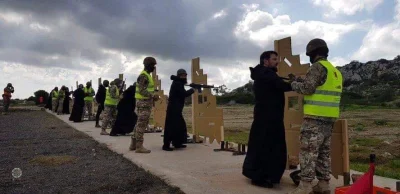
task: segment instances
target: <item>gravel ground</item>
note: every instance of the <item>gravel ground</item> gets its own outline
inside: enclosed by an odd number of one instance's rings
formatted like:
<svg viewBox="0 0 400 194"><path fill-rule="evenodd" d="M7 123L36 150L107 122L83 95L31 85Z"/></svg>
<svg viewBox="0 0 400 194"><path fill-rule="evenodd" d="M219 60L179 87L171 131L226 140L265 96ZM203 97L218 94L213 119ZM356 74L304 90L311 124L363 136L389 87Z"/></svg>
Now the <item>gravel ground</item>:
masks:
<svg viewBox="0 0 400 194"><path fill-rule="evenodd" d="M183 193L180 189L169 185L159 178L145 171L118 154L111 151L104 145L97 142L85 134L74 129L54 116L43 111L11 110L9 115L0 115L0 193L123 193L154 193L158 194L171 193ZM13 168L21 168L22 176L16 179L12 176Z"/></svg>

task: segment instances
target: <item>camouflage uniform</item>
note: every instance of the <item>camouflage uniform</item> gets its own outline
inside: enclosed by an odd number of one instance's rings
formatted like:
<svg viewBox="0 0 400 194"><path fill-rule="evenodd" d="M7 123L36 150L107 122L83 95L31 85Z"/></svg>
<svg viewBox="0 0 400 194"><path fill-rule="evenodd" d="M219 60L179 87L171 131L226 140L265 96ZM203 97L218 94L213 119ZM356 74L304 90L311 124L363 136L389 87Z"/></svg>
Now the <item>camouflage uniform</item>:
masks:
<svg viewBox="0 0 400 194"><path fill-rule="evenodd" d="M65 95L65 91L64 90L60 90L59 93L57 101L59 102L57 102L59 106L57 110L57 114L59 115L62 114L63 106L62 107Z"/></svg>
<svg viewBox="0 0 400 194"><path fill-rule="evenodd" d="M102 121L102 127L101 125L102 130L101 135L109 135L106 131L107 126L111 125L111 129L114 125L116 120L117 111L117 107L112 105L109 105L105 104L104 107L104 111L102 112L103 116ZM117 94L117 86L113 84L112 84L109 89L110 95L113 99L114 98L118 99L119 97Z"/></svg>
<svg viewBox="0 0 400 194"><path fill-rule="evenodd" d="M332 118L307 115L304 115L304 119L300 131L300 154L299 156L301 172L300 174L301 180L309 182L313 180L316 175L319 180L329 181L331 172L331 162L330 153L331 137L334 123L336 119ZM327 76L327 69L317 61L322 60L326 60L325 58L321 57L316 59L316 62L310 67L304 80L298 80L291 83L292 89L300 94L309 95L314 93L317 87L322 85L325 83Z"/></svg>
<svg viewBox="0 0 400 194"><path fill-rule="evenodd" d="M137 124L135 125L134 132L134 136L131 137L136 139L137 142L143 142L144 140L143 136L146 129L149 123L150 116L153 103L153 95L149 92L147 91L147 87L149 83L148 77L142 74L138 77L138 81L137 83L139 88L139 92L142 96L149 97L151 98L149 99L141 100L137 99L136 105L138 118Z"/></svg>
<svg viewBox="0 0 400 194"><path fill-rule="evenodd" d="M57 112L58 100L59 99L53 99L53 98L55 94L53 93L57 91L53 90L52 94L51 98L52 96L52 110L53 108L52 112Z"/></svg>
<svg viewBox="0 0 400 194"><path fill-rule="evenodd" d="M92 109L93 101L89 101L85 100L84 111L82 115L82 120L83 120L86 110L88 111L88 114L89 120L92 115ZM89 96L94 96L94 89L93 91L92 87L89 88L90 90ZM85 96L86 98L86 93Z"/></svg>

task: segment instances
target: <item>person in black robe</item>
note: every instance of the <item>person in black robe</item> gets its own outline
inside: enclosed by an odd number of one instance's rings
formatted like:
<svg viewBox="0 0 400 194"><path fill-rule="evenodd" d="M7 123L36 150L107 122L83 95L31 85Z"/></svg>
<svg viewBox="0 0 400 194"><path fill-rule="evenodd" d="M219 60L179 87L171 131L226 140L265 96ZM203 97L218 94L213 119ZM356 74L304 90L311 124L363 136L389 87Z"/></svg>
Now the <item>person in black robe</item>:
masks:
<svg viewBox="0 0 400 194"><path fill-rule="evenodd" d="M69 106L70 100L70 96L71 92L70 92L68 87L65 87L65 96L63 102L63 106L62 113L65 114L70 114L70 104Z"/></svg>
<svg viewBox="0 0 400 194"><path fill-rule="evenodd" d="M73 107L69 120L75 122L82 122L82 116L84 109L85 102L84 101L85 94L83 89L84 85L80 84L77 90L75 90L73 94L74 98L74 102Z"/></svg>
<svg viewBox="0 0 400 194"><path fill-rule="evenodd" d="M52 108L52 98L51 93L52 95L53 90L51 90L48 97L47 98L47 103L45 107L46 108L50 110L51 112Z"/></svg>
<svg viewBox="0 0 400 194"><path fill-rule="evenodd" d="M127 90L123 92L123 97L119 102L117 106L117 115L115 123L110 133L110 136L124 135L132 132L136 124L138 118L136 112L135 114L136 101L135 96L136 84L130 86Z"/></svg>
<svg viewBox="0 0 400 194"><path fill-rule="evenodd" d="M170 147L171 141L174 148L184 148L186 147L185 143L187 143L187 130L186 123L183 116L182 112L184 107L185 98L188 97L194 93L194 89L185 90L184 86L187 82L187 72L183 69L179 69L177 72L177 76L173 75L171 76L171 80L173 80L170 90L169 95L165 125L162 149L166 151L170 151L174 150Z"/></svg>
<svg viewBox="0 0 400 194"><path fill-rule="evenodd" d="M277 75L278 55L275 51L266 51L260 55L260 64L254 68L250 67L251 75L251 79L254 80L253 89L255 97L254 118L249 135L248 146L248 150L243 165L242 174L252 180L252 184L263 187L272 188L274 184L279 184L286 167L287 157L284 122L285 92L293 90L290 85Z"/></svg>
<svg viewBox="0 0 400 194"><path fill-rule="evenodd" d="M96 120L95 127L97 128L101 128L101 126L99 124L100 117L101 113L104 109L104 104L106 97L106 87L110 86L109 85L109 81L104 79L103 84L100 84L96 94L95 97L97 104L98 102L98 107L96 115Z"/></svg>

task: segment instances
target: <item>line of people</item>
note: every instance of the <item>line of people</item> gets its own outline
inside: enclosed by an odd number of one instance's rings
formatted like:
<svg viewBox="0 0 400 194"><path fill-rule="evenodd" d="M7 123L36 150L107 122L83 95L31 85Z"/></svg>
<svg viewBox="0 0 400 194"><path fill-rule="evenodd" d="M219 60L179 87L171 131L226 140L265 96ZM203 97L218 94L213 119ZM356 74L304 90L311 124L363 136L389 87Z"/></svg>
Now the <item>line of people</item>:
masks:
<svg viewBox="0 0 400 194"><path fill-rule="evenodd" d="M146 57L143 62L144 68L137 78L137 82L130 86L124 91L122 90L123 86L122 80L117 78L110 83L106 79L99 87L96 94L88 81L85 88L81 83L78 87L72 94L74 98L73 106L69 120L75 122L82 122L86 111L91 121L92 111L93 95L98 105L95 126L97 128L101 128L100 134L113 136L124 135L134 132L131 138L131 143L128 149L140 153L148 153L152 152L143 146L144 140L144 133L149 124L150 116L154 103L160 97L156 94L154 82L151 74L155 69L157 63L155 58L151 57ZM187 90L184 88L187 83L187 72L183 69L179 69L176 75L171 75L172 84L170 90L166 115L163 144L162 149L166 151L173 151L171 144L176 148L186 148L187 138L187 127L182 113L184 105L185 99L194 93L194 88ZM59 92L57 86L51 93L51 102L47 105L55 108L48 108L59 114L57 107L64 98L64 104L70 93L64 91L69 88L63 87ZM100 126L100 117L102 113L102 121ZM110 134L105 130L111 128Z"/></svg>
<svg viewBox="0 0 400 194"><path fill-rule="evenodd" d="M291 194L324 193L330 191L329 184L331 170L330 151L330 145L334 121L339 117L340 96L342 91L342 76L339 70L332 65L327 59L329 50L325 41L321 39L312 39L306 47L306 53L312 64L304 79L289 74L290 81L286 82L277 75L278 53L274 51L268 51L261 54L259 63L255 68L250 68L251 78L254 82L253 89L255 96L254 118L249 137L247 154L243 164L243 175L251 179L254 185L271 188L275 184L279 184L287 163L287 155L284 120L285 92L294 91L304 95L304 102L303 111L305 116L300 132L300 153L299 157L301 171L299 175L301 180L299 186ZM96 97L97 101L105 100L103 105L100 101L98 111L102 111L104 115L101 127L102 135L114 135L113 129L110 134L105 131L109 125L113 128L120 108L124 107L129 112L137 112L137 122L130 127L134 127L129 149L138 153L151 153L143 146L144 140L143 134L148 126L153 103L160 98L155 92L155 85L150 73L154 71L157 63L153 57L146 57L143 62L144 70L139 74L136 84L124 92L125 101L120 100L121 80L117 79L111 82L109 87L107 79L103 84L102 93L105 88L105 97ZM176 75L171 76L172 83L169 95L165 124L163 144L162 149L166 151L172 151L171 144L176 148L186 148L187 134L186 124L182 114L185 99L194 93L194 89L184 90L187 82L187 72L181 68ZM80 120L80 114L75 112L83 111L85 104L84 99L88 93L95 95L81 85L74 93L75 100L71 117L73 121ZM130 119L133 115L122 112L121 118ZM314 188L310 183L316 176L319 181ZM120 106L118 102L126 102L130 106ZM100 127L98 119L99 112L96 116L96 127Z"/></svg>

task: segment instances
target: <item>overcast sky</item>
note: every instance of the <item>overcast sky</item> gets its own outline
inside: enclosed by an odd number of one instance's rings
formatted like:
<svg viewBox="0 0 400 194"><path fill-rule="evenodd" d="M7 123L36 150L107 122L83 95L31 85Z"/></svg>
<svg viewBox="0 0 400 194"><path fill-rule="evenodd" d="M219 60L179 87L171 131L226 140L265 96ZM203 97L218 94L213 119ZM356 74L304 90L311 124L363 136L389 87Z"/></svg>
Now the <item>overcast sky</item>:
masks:
<svg viewBox="0 0 400 194"><path fill-rule="evenodd" d="M305 46L312 38L324 38L330 48L330 60L338 66L342 66L353 60L364 62L381 58L392 59L399 54L400 38L400 0L280 0L245 1L217 0L77 0L55 1L51 0L1 0L0 8L0 86L5 87L7 83L12 82L16 91L12 98L27 98L40 88L49 91L56 86L64 85L75 88L75 81L82 83L93 80L96 91L98 77L110 80L116 78L122 72L127 79L127 84L132 84L143 67L142 63L145 56L153 56L158 60L157 70L162 80L162 86L167 95L171 84L170 75L175 74L177 69L183 68L190 72L191 58L200 57L200 65L208 75L210 84L220 85L225 84L228 88L233 89L248 82L250 78L248 67L257 65L261 53L266 50L273 50L273 40L292 36L293 53L301 55L301 61L305 62L309 60L305 55Z"/></svg>

